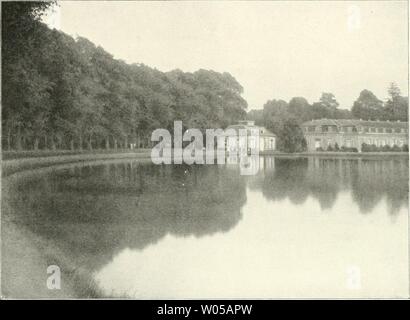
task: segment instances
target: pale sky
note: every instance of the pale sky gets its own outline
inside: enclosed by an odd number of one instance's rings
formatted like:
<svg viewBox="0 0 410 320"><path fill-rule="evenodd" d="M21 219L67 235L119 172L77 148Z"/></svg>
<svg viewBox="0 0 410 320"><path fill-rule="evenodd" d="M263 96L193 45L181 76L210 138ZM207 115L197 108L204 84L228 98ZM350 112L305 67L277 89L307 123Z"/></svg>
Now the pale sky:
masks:
<svg viewBox="0 0 410 320"><path fill-rule="evenodd" d="M60 7L48 20L50 24L73 36L80 35L101 46L116 58L131 63L142 63L165 72L177 68L190 73L201 68L231 73L244 88L244 98L248 101L249 109L260 109L268 99L283 99L288 101L295 96L304 96L310 103L318 101L322 91L334 93L342 108L350 108L362 89L370 89L382 100L387 97L387 88L390 82L396 82L407 96L408 59L407 6L406 1L370 1L360 2L328 1L246 2L222 1L178 2L88 1L60 1Z"/></svg>

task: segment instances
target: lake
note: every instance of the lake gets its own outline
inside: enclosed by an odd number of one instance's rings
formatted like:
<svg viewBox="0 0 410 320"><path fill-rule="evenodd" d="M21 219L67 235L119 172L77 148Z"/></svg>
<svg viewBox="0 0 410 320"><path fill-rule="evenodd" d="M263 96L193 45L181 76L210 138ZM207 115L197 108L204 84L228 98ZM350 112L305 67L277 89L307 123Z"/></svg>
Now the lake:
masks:
<svg viewBox="0 0 410 320"><path fill-rule="evenodd" d="M2 196L3 271L14 275L15 281L5 284L11 294L42 297L45 293L46 264L56 264L62 268L62 286L71 286L76 295L85 295L73 282L73 275L79 274L96 288L102 296L141 298L247 298L332 297L407 297L409 293L408 270L408 159L399 157L390 159L352 158L329 159L317 157L287 158L267 156L259 158L260 168L255 176L240 176L238 165L154 165L147 161L127 160L65 165L17 173L3 179ZM13 238L7 228L19 230L20 237ZM36 262L36 255L43 257Z"/></svg>

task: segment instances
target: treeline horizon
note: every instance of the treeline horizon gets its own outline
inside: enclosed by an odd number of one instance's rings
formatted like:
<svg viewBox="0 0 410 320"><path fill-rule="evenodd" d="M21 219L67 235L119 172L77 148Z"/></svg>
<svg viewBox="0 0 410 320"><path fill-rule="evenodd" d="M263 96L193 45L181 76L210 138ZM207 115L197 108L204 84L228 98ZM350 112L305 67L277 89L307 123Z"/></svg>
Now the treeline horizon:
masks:
<svg viewBox="0 0 410 320"><path fill-rule="evenodd" d="M181 120L185 129L194 127L199 129L214 128L223 128L246 117L247 102L241 97L243 88L231 74L201 69L193 73L174 70L166 73L139 63L128 64L118 59L83 37L74 38L60 31L52 30L41 21L41 17L52 4L47 2L2 2L2 15L2 147L6 150L69 149L74 150L102 148L128 148L132 142L138 147L151 147L151 132L158 128L173 129L173 120Z"/></svg>
<svg viewBox="0 0 410 320"><path fill-rule="evenodd" d="M301 124L307 121L324 118L331 119L353 119L389 121L399 121L408 122L408 98L401 95L400 88L393 82L388 86L387 91L389 98L384 102L377 98L376 95L369 90L365 89L360 92L359 96L353 103L351 110L347 109L338 109L339 105L334 94L327 92L323 92L318 102L310 103L303 97L294 97L288 102L281 100L270 100L266 102L261 110L250 110L247 115L247 120L254 120L256 125L261 125L278 135L278 149L287 152L301 152L306 150L306 144L301 127Z"/></svg>

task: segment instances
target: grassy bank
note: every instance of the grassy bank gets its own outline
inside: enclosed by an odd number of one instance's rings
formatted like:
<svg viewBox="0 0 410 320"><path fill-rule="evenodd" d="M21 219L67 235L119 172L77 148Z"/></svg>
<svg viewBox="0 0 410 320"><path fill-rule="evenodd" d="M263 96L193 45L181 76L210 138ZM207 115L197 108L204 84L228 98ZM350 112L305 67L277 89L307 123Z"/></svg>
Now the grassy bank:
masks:
<svg viewBox="0 0 410 320"><path fill-rule="evenodd" d="M35 151L31 150L27 151L2 151L2 160L9 160L18 159L33 158L48 157L59 156L82 155L105 155L116 154L133 153L137 154L150 152L151 149L95 149L93 150L39 150Z"/></svg>
<svg viewBox="0 0 410 320"><path fill-rule="evenodd" d="M33 299L44 298L51 299L74 298L101 298L105 297L89 271L73 264L73 260L51 242L33 233L23 226L12 221L8 215L3 214L2 219L2 239L3 243L2 258L2 297L9 299L23 298L24 299ZM56 265L60 267L61 275L61 290L49 290L46 285L46 279L47 275L46 270L48 265Z"/></svg>

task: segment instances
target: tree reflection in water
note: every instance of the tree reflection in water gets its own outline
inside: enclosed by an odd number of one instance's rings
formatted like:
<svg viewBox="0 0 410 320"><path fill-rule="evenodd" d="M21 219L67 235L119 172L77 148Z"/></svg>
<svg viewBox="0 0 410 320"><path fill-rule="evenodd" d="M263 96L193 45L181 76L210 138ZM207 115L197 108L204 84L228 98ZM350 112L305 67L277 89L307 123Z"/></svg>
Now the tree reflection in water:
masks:
<svg viewBox="0 0 410 320"><path fill-rule="evenodd" d="M117 252L127 247L141 249L158 241L167 234L185 237L192 235L198 237L227 231L237 224L242 215L241 209L246 201L246 185L243 177L236 171L225 170L217 166L158 166L133 162L125 162L113 164L90 166L78 166L44 175L32 175L16 181L16 184L8 188L6 197L8 210L15 222L26 227L45 238L51 240L70 255L81 260L77 262L92 268L96 268L105 263Z"/></svg>
<svg viewBox="0 0 410 320"><path fill-rule="evenodd" d="M352 159L333 159L316 157L298 158L281 158L265 157L262 161L261 169L258 175L250 179L250 189L261 190L266 199L277 200L289 199L295 205L303 204L309 196L318 200L322 209L331 209L336 201L339 191L351 191L353 201L357 204L363 214L371 212L378 202L385 197L391 214L397 213L400 208L408 205L408 179L409 171L407 158L400 158L380 160L356 158Z"/></svg>
<svg viewBox="0 0 410 320"><path fill-rule="evenodd" d="M68 168L45 173L27 175L22 178L3 183L3 193L2 212L10 217L15 223L52 242L79 264L95 270L108 262L116 253L125 248L142 249L157 242L168 234L180 237L192 236L200 237L230 230L242 219L242 208L246 202L246 187L261 191L265 198L274 201L288 198L294 206L301 206L310 196L318 200L322 209L331 209L341 191L350 191L353 200L364 214L370 212L382 198L386 198L390 214L394 214L408 203L408 159L379 160L361 159L328 159L315 157L290 159L269 157L260 157L260 170L256 176L241 176L237 165L190 166L180 165L172 166L145 164L130 161L89 166L73 165Z"/></svg>

